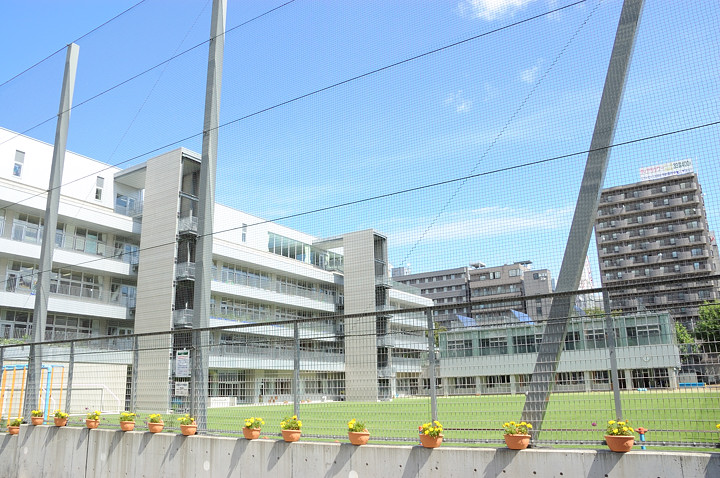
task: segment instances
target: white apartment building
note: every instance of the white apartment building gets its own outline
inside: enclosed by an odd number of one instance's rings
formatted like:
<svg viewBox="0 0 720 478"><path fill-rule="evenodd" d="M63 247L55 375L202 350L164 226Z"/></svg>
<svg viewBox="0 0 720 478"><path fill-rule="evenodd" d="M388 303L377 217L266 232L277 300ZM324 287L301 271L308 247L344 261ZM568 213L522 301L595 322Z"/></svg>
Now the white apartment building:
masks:
<svg viewBox="0 0 720 478"><path fill-rule="evenodd" d="M325 318L299 330L302 353L300 390L305 398L344 398L351 356L365 354L374 358L366 362L377 370L374 393L380 397L411 390L422 374L420 356L427 351L425 315L397 313L403 309L433 306L431 300L393 286L387 275L387 238L373 231L359 231L326 241L222 205L215 204L210 326L264 323L296 318ZM199 154L180 148L149 159L142 164L122 169L68 151L66 155L56 235L46 333L46 340L110 335L104 346L128 351L133 344L124 335L185 329L192 326L195 267L195 241L197 233L197 187L200 165ZM0 292L0 337L7 342L30 340L37 271L53 145L0 128L0 270L5 274L5 285ZM284 339L293 339L293 327L271 325L212 331L209 364L211 402L228 404L290 399L294 352ZM169 408L176 400L171 387L156 386L160 383L172 384L174 371L167 352L184 346L167 335L167 343L155 351L141 352L138 370L138 407L167 403ZM384 311L372 326L379 352L347 346L343 331L353 324L336 317L348 311L350 296L354 313ZM115 354L116 365L129 370L130 355ZM347 256L352 257L352 273L344 272Z"/></svg>

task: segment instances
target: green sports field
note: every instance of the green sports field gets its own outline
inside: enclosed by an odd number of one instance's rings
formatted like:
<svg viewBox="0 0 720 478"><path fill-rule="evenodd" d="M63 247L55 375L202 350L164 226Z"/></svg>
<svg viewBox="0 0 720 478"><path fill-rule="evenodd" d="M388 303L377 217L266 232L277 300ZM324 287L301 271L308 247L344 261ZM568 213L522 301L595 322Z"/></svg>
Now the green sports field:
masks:
<svg viewBox="0 0 720 478"><path fill-rule="evenodd" d="M643 427L649 430L646 436L648 442L659 444L706 444L711 448L720 438L716 425L720 421L720 390L699 390L677 391L622 392L623 418L629 420L634 428ZM365 423L375 440L392 441L415 440L418 426L430 420L430 402L428 398L401 398L385 402L341 402L301 403L300 411L304 435L315 436L319 439L346 439L347 422L353 418ZM525 399L524 395L488 395L480 396L438 397L438 417L444 428L446 440L473 443L498 443L503 439L500 429L504 421L519 420ZM553 394L549 402L540 442L550 444L570 441L601 441L607 420L615 418L613 395L608 392L590 393L565 393ZM293 404L268 404L209 409L208 413L209 429L221 433L239 433L244 418L252 416L265 418L264 434L271 436L279 435L279 424L284 416L293 414Z"/></svg>

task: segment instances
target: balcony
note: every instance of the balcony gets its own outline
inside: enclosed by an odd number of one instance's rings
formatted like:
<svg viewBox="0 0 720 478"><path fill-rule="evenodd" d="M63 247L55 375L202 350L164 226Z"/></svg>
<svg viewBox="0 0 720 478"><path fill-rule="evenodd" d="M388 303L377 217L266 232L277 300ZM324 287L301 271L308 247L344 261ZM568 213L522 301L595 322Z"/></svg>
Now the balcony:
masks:
<svg viewBox="0 0 720 478"><path fill-rule="evenodd" d="M184 262L176 264L176 270L175 274L176 276L176 280L195 280L195 270L196 264L193 262Z"/></svg>
<svg viewBox="0 0 720 478"><path fill-rule="evenodd" d="M197 235L198 227L198 218L195 216L186 216L178 218L178 234L188 234Z"/></svg>
<svg viewBox="0 0 720 478"><path fill-rule="evenodd" d="M173 327L176 329L189 329L193 327L194 309L177 309L173 311Z"/></svg>
<svg viewBox="0 0 720 478"><path fill-rule="evenodd" d="M135 218L143 216L143 201L132 200L128 205L126 202L122 204L115 204L114 208L114 212L120 214L130 217Z"/></svg>

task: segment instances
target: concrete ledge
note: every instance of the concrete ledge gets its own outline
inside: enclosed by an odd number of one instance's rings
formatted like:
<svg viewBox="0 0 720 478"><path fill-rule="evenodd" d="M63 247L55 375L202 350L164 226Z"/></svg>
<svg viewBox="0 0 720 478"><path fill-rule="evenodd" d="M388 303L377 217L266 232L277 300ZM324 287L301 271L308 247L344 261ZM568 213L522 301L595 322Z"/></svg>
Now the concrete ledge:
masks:
<svg viewBox="0 0 720 478"><path fill-rule="evenodd" d="M565 450L539 449L512 451L505 448L455 448L447 446L432 450L416 446L392 446L370 445L356 447L349 444L301 442L290 444L281 441L199 436L187 437L170 433L129 432L46 426L22 426L19 437L1 436L0 476L37 477L79 477L94 478L140 476L153 477L172 476L184 478L237 476L310 478L323 477L473 477L522 476L545 477L630 477L645 476L675 478L720 477L720 453L635 451L625 454L618 454L603 450Z"/></svg>

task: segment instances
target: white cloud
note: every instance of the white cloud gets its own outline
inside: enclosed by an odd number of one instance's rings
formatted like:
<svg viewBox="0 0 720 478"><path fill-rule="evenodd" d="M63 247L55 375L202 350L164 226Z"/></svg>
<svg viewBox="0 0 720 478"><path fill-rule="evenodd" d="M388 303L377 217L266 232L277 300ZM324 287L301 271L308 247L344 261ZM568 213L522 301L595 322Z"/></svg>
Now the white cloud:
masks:
<svg viewBox="0 0 720 478"><path fill-rule="evenodd" d="M431 241L438 242L462 239L486 238L521 232L531 232L535 233L542 230L551 230L566 226L570 223L574 210L574 206L556 209L549 209L538 211L493 206L453 213L445 222L436 225L426 232L427 224L431 221L421 218L414 219L418 225L408 229L395 231L391 234L393 246L414 244L416 240L424 234L423 241Z"/></svg>
<svg viewBox="0 0 720 478"><path fill-rule="evenodd" d="M512 16L516 12L535 0L467 0L459 5L459 9L461 13L480 18L489 21L495 20L504 16Z"/></svg>
<svg viewBox="0 0 720 478"><path fill-rule="evenodd" d="M543 61L542 59L539 59L533 66L522 71L520 75L520 79L525 83L531 84L535 82L537 78L540 73L540 71Z"/></svg>
<svg viewBox="0 0 720 478"><path fill-rule="evenodd" d="M453 106L458 113L470 110L473 104L472 100L466 99L463 95L463 91L459 90L458 92L449 94L445 100L445 104Z"/></svg>

